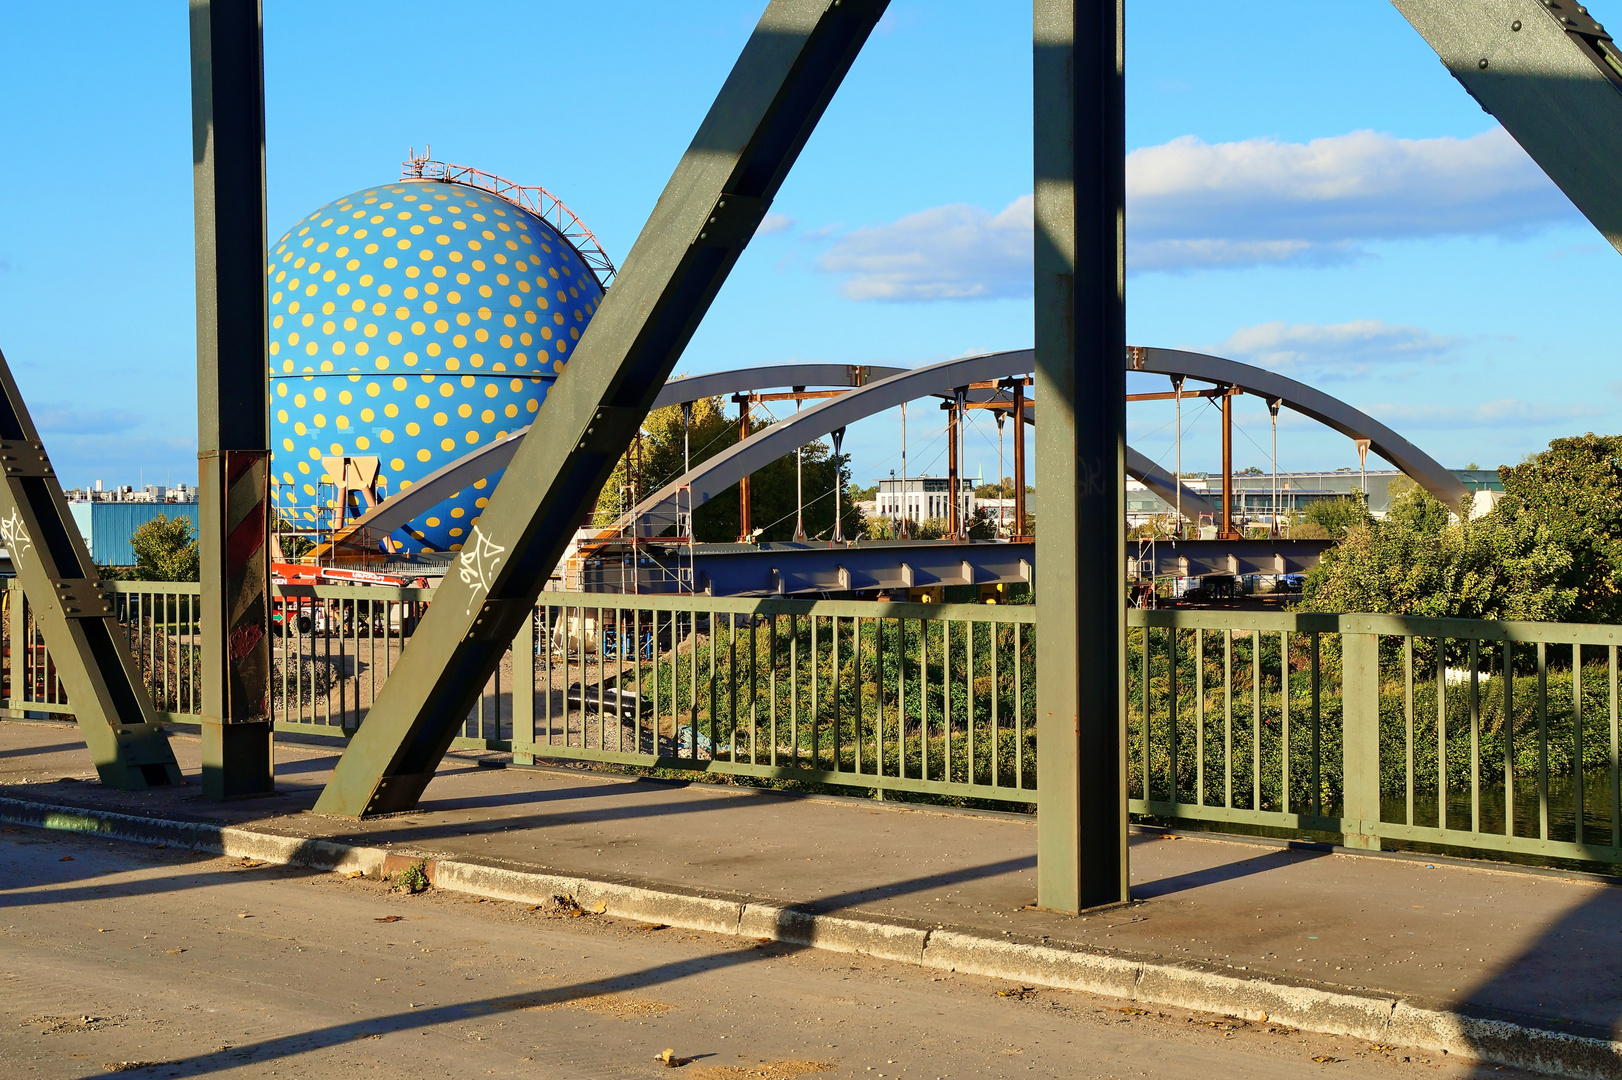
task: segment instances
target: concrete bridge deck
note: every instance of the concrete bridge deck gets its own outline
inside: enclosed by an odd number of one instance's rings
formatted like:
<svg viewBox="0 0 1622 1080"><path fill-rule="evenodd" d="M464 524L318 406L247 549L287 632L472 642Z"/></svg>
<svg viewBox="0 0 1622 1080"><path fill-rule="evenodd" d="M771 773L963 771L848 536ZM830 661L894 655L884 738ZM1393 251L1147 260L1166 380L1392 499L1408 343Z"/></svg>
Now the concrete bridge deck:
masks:
<svg viewBox="0 0 1622 1080"><path fill-rule="evenodd" d="M1391 855L1369 856L1211 838L1134 835L1132 850L1134 905L1073 918L1035 910L1035 823L1021 816L908 809L858 799L786 797L724 786L647 781L564 769L524 770L480 767L481 755L452 753L429 788L420 812L357 823L309 812L338 755L333 748L282 743L277 746L277 796L225 805L200 799L198 740L177 734L174 747L190 785L136 794L99 787L74 727L65 723L0 723L0 816L16 820L20 801L169 820L239 825L282 837L317 838L705 896L746 897L815 912L1020 942L1192 968L1283 986L1393 999L1414 1008L1504 1019L1548 1031L1611 1039L1622 1026L1622 889L1595 879Z"/></svg>

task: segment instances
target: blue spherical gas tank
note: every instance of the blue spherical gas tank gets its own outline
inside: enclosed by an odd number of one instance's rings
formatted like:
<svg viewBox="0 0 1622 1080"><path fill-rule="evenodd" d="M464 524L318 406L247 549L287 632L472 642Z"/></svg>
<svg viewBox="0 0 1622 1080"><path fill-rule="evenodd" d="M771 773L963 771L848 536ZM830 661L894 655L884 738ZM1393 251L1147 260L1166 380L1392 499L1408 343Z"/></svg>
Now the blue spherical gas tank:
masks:
<svg viewBox="0 0 1622 1080"><path fill-rule="evenodd" d="M323 457L378 457L380 495L389 496L490 441L530 423L603 297L603 288L572 245L544 220L516 204L469 185L429 180L405 180L363 190L324 206L297 224L273 247L268 269L273 498L280 513L301 524L312 524L333 490L322 491ZM408 551L458 551L500 476L495 473L418 516L391 537Z"/></svg>

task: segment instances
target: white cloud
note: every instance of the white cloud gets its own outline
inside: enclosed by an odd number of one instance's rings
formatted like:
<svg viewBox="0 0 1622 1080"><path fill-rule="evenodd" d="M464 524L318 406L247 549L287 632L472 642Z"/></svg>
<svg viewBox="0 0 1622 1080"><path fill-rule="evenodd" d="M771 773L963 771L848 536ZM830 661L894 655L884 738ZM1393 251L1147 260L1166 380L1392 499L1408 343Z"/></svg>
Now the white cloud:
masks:
<svg viewBox="0 0 1622 1080"><path fill-rule="evenodd" d="M1134 272L1286 265L1337 265L1367 256L1369 242L1447 235L1524 235L1555 222L1579 220L1571 204L1501 127L1467 138L1402 139L1368 130L1291 144L1268 137L1210 145L1192 135L1133 151L1127 158L1128 266ZM1033 243L1032 198L1024 195L997 213L969 204L940 205L885 224L851 230L817 261L818 269L845 276L843 290L850 299L904 301L1030 296Z"/></svg>
<svg viewBox="0 0 1622 1080"><path fill-rule="evenodd" d="M768 213L763 218L756 231L755 236L763 236L786 232L794 226L796 220L789 215L777 213Z"/></svg>
<svg viewBox="0 0 1622 1080"><path fill-rule="evenodd" d="M1522 234L1576 215L1568 201L1501 127L1467 138L1402 139L1366 130L1294 144L1266 138L1210 145L1191 135L1131 152L1127 159L1129 263L1134 271L1178 270L1271 263L1334 263L1361 256L1361 242L1441 235Z"/></svg>
<svg viewBox="0 0 1622 1080"><path fill-rule="evenodd" d="M1537 403L1515 398L1506 398L1471 406L1399 403L1378 403L1362 407L1364 411L1398 429L1448 429L1471 428L1509 429L1531 427L1605 415L1607 411L1590 405Z"/></svg>
<svg viewBox="0 0 1622 1080"><path fill-rule="evenodd" d="M129 431L141 423L139 414L120 409L90 409L64 404L44 403L30 411L39 432L84 435L102 435Z"/></svg>
<svg viewBox="0 0 1622 1080"><path fill-rule="evenodd" d="M1463 343L1460 338L1435 334L1421 327L1388 323L1378 320L1359 320L1336 324L1289 324L1279 321L1242 328L1216 347L1215 352L1297 377L1308 376L1314 379L1351 378L1400 364L1433 363L1449 355Z"/></svg>
<svg viewBox="0 0 1622 1080"><path fill-rule="evenodd" d="M996 214L968 204L953 204L924 210L886 225L858 228L847 234L817 260L818 269L847 276L841 290L854 300L914 301L976 299L1029 296L1032 290L1033 201L1030 195L1020 197Z"/></svg>

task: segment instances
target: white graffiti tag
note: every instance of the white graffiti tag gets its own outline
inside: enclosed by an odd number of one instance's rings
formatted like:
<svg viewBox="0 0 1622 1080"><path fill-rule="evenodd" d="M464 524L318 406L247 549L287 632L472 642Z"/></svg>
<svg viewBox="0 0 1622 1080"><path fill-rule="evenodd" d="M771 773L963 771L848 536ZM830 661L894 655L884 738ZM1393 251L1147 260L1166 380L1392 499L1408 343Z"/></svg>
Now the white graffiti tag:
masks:
<svg viewBox="0 0 1622 1080"><path fill-rule="evenodd" d="M0 540L3 540L11 558L15 561L32 548L32 541L26 526L20 516L19 511L15 506L9 516L0 520Z"/></svg>
<svg viewBox="0 0 1622 1080"><path fill-rule="evenodd" d="M500 557L505 551L504 547L496 545L483 535L479 527L474 525L470 539L459 558L459 575L462 582L472 587L467 611L468 615L478 603L478 598L481 591L487 595L497 567L501 561Z"/></svg>

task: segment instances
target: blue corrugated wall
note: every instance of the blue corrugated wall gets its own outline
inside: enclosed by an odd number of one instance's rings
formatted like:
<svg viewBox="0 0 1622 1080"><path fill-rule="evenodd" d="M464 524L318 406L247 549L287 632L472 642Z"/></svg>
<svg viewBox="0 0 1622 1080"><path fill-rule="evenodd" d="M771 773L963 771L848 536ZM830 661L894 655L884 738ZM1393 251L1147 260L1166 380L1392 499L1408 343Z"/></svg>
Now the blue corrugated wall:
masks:
<svg viewBox="0 0 1622 1080"><path fill-rule="evenodd" d="M98 564L108 566L130 566L137 561L130 543L134 530L161 515L171 518L183 517L189 522L195 535L199 522L198 503L133 503L71 503L74 518L84 535L93 560Z"/></svg>

